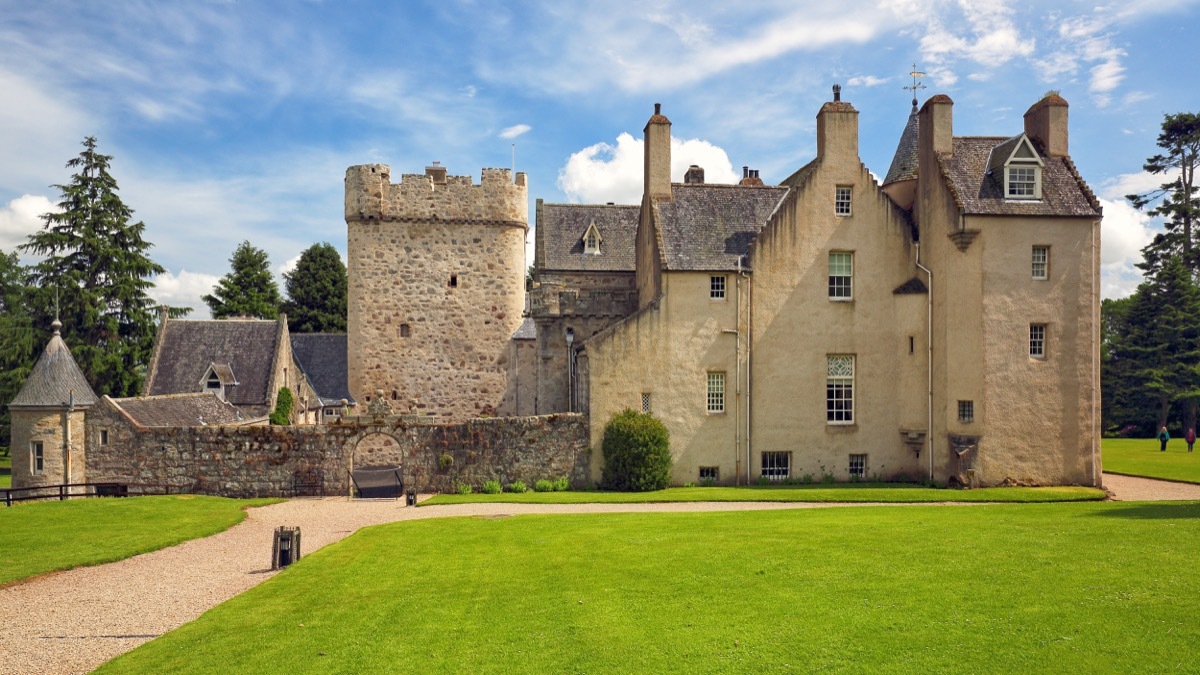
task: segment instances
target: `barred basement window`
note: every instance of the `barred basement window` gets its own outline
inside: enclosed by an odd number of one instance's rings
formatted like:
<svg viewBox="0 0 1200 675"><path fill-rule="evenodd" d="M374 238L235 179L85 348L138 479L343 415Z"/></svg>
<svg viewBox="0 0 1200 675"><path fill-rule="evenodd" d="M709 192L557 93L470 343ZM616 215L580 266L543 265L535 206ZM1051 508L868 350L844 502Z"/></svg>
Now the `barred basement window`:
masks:
<svg viewBox="0 0 1200 675"><path fill-rule="evenodd" d="M1032 249L1032 279L1044 280L1048 278L1048 269L1049 247L1043 246L1034 246Z"/></svg>
<svg viewBox="0 0 1200 675"><path fill-rule="evenodd" d="M833 425L854 424L854 377L855 359L854 355L836 355L827 357L827 423Z"/></svg>
<svg viewBox="0 0 1200 675"><path fill-rule="evenodd" d="M711 467L699 467L699 480L702 482L715 482L719 481L719 467L709 466Z"/></svg>
<svg viewBox="0 0 1200 675"><path fill-rule="evenodd" d="M784 480L790 476L790 452L763 452L761 457L762 461L761 476L769 480L774 481Z"/></svg>
<svg viewBox="0 0 1200 675"><path fill-rule="evenodd" d="M645 414L651 414L651 393L641 393L641 412Z"/></svg>
<svg viewBox="0 0 1200 675"><path fill-rule="evenodd" d="M835 214L838 216L847 216L851 215L851 210L852 186L837 186L835 196Z"/></svg>
<svg viewBox="0 0 1200 675"><path fill-rule="evenodd" d="M1029 356L1036 358L1045 358L1046 354L1046 324L1030 324L1029 329Z"/></svg>
<svg viewBox="0 0 1200 675"><path fill-rule="evenodd" d="M828 266L828 292L830 300L846 301L852 299L853 287L852 279L853 271L853 252L830 252Z"/></svg>
<svg viewBox="0 0 1200 675"><path fill-rule="evenodd" d="M725 372L710 372L707 376L707 413L725 413Z"/></svg>
<svg viewBox="0 0 1200 675"><path fill-rule="evenodd" d="M865 477L867 464L867 454L851 454L849 457L849 473L852 478L860 478Z"/></svg>
<svg viewBox="0 0 1200 675"><path fill-rule="evenodd" d="M39 441L34 441L30 443L31 457L30 463L33 474L42 474L44 471L44 449L43 442Z"/></svg>
<svg viewBox="0 0 1200 675"><path fill-rule="evenodd" d="M969 400L958 400L958 422L969 423L974 421L973 401Z"/></svg>
<svg viewBox="0 0 1200 675"><path fill-rule="evenodd" d="M725 299L726 295L726 276L722 275L712 275L710 278L710 299L719 300Z"/></svg>

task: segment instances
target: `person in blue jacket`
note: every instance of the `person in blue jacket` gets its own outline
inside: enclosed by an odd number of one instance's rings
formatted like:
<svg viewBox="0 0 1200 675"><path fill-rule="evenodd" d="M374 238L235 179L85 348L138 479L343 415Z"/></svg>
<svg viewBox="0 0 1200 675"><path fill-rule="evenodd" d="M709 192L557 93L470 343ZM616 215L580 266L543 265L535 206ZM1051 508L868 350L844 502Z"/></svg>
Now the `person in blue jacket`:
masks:
<svg viewBox="0 0 1200 675"><path fill-rule="evenodd" d="M1167 430L1167 426L1163 426L1157 437L1161 444L1160 451L1165 452L1170 436Z"/></svg>

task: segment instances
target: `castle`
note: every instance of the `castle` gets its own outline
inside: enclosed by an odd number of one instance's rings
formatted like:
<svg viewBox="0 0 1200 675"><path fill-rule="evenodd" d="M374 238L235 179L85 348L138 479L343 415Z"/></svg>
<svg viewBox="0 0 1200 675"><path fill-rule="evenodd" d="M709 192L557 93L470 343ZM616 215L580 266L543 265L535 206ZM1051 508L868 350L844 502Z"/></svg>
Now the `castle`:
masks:
<svg viewBox="0 0 1200 675"><path fill-rule="evenodd" d="M858 157L858 112L835 90L817 114L817 157L774 186L746 166L739 185L706 184L702 166L688 169L682 182L671 182L671 123L658 106L645 125L644 195L639 206L536 203L535 267L527 298L523 248L528 226L526 175L485 168L479 185L436 164L392 183L387 165L350 166L346 174L349 298L345 359L349 398L426 424L471 425L483 420L534 420L579 412L588 424L572 428L585 435L549 452L577 484L598 481L602 471L601 439L605 422L624 407L650 412L665 423L671 435L672 483L742 484L786 480L922 479L972 485L1099 484L1099 203L1068 158L1068 103L1053 93L1030 106L1022 126L995 137L954 137L951 98L938 94L912 110L882 186ZM487 469L512 475L535 454L515 452ZM368 460L326 449L317 461L334 468ZM426 454L411 449L388 460L437 469ZM495 448L470 439L460 449L468 461ZM519 435L498 434L519 445Z"/></svg>

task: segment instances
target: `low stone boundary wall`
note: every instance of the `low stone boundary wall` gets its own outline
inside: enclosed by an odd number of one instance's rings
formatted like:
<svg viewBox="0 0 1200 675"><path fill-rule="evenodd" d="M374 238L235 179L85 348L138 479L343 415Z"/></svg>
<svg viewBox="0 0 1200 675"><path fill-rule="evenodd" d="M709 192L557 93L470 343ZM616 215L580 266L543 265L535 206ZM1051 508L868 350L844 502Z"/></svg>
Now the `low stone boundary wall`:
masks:
<svg viewBox="0 0 1200 675"><path fill-rule="evenodd" d="M426 492L451 492L465 483L478 490L486 480L496 479L506 485L519 479L531 486L538 479L567 477L575 488L587 485L590 449L586 419L578 414L476 419L456 424L431 424L400 418L350 418L340 423L317 426L214 426L163 428L140 428L103 401L88 414L89 440L100 438L99 429L107 430L108 444L88 443L86 471L88 481L191 484L198 493L235 497L291 496L297 476L309 477L322 470L325 495L350 494L350 471L355 467L401 466L405 488Z"/></svg>

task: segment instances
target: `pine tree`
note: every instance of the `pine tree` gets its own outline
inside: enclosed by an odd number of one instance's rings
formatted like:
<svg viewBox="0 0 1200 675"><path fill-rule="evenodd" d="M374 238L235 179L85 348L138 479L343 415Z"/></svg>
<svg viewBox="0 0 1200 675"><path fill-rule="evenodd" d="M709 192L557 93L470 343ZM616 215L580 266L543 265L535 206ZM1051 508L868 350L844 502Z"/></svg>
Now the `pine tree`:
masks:
<svg viewBox="0 0 1200 675"><path fill-rule="evenodd" d="M283 274L288 300L283 306L288 318L289 329L292 333L345 332L347 328L347 276L346 269L336 249L329 242L312 245L302 253L293 271Z"/></svg>
<svg viewBox="0 0 1200 675"><path fill-rule="evenodd" d="M117 182L109 172L111 157L97 152L95 137L86 137L81 154L65 166L78 170L67 184L53 186L63 194L58 204L60 211L43 215L43 229L31 235L19 249L45 258L33 267L29 283L40 287L40 300L34 308L40 330L45 330L52 307L46 300L57 290L63 328L63 337L96 393L127 397L138 393L152 347L156 328L154 302L146 293L153 285L151 277L166 271L146 255L152 245L143 238L144 222L130 223L133 211L119 198Z"/></svg>
<svg viewBox="0 0 1200 675"><path fill-rule="evenodd" d="M1151 273L1159 270L1169 256L1180 256L1194 278L1200 274L1200 193L1195 183L1197 168L1200 164L1200 115L1192 113L1180 113L1166 116L1156 144L1167 152L1147 158L1144 169L1151 174L1171 174L1178 170L1178 176L1147 193L1128 195L1127 199L1138 209L1155 204L1147 213L1164 217L1165 232L1158 234L1150 245L1143 249L1145 260L1138 266Z"/></svg>
<svg viewBox="0 0 1200 675"><path fill-rule="evenodd" d="M271 272L268 257L265 251L253 247L249 241L242 241L230 259L231 271L219 280L212 293L201 299L209 305L213 318L219 319L233 317L251 317L263 319L274 319L278 317L281 301L277 285Z"/></svg>
<svg viewBox="0 0 1200 675"><path fill-rule="evenodd" d="M10 415L8 404L18 393L36 360L36 334L30 314L28 300L30 290L26 282L28 272L20 263L16 253L4 254L0 251L0 345L4 345L0 352L0 446L10 447Z"/></svg>

